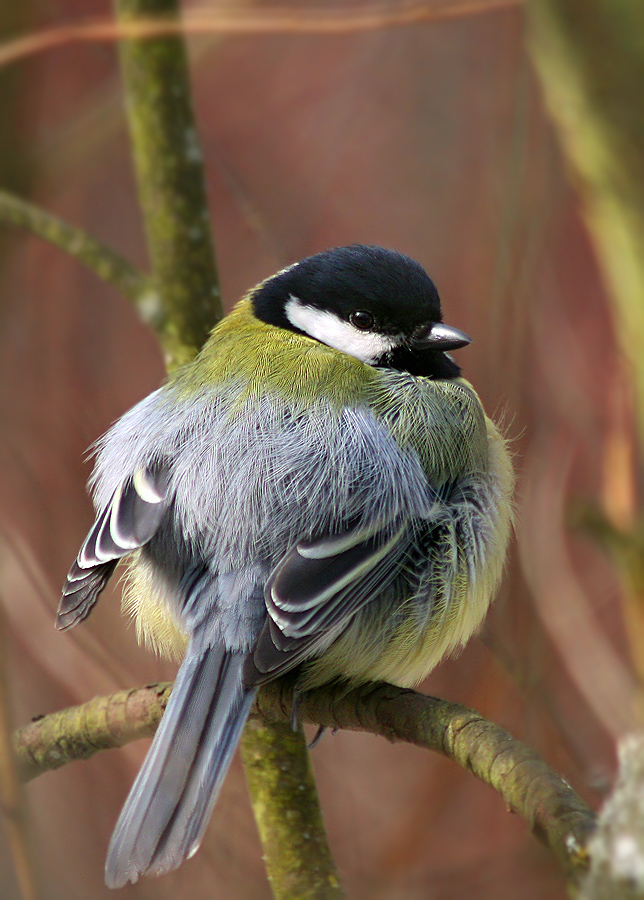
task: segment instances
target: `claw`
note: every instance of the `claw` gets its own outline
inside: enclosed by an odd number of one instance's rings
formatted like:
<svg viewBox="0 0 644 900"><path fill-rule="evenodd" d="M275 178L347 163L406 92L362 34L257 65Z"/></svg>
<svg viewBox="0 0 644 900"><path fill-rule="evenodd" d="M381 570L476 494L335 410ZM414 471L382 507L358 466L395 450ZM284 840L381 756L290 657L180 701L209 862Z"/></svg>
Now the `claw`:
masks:
<svg viewBox="0 0 644 900"><path fill-rule="evenodd" d="M290 724L293 731L297 732L299 727L298 714L298 709L301 693L295 687L293 691L291 713L290 720Z"/></svg>
<svg viewBox="0 0 644 900"><path fill-rule="evenodd" d="M308 750L312 750L320 741L324 734L326 730L326 726L320 725L311 741L307 746Z"/></svg>

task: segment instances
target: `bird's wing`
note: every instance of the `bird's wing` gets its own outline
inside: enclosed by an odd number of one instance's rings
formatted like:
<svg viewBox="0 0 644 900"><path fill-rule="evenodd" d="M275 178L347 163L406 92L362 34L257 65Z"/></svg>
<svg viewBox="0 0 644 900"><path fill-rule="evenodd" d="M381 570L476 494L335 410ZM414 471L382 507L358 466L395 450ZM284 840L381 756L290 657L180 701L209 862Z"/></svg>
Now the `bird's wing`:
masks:
<svg viewBox="0 0 644 900"><path fill-rule="evenodd" d="M121 484L94 523L67 577L58 610L56 622L57 629L64 630L72 627L87 617L112 573L119 559L146 544L156 532L168 504L167 497L168 471L166 467L157 465L141 469Z"/></svg>
<svg viewBox="0 0 644 900"><path fill-rule="evenodd" d="M397 574L409 542L409 520L399 517L393 520L376 522L369 527L350 530L342 534L299 543L288 551L272 573L266 585L265 598L269 616L246 667L245 675L249 683L259 683L273 678L291 669L303 659L315 655L341 633L351 617L389 585Z"/></svg>

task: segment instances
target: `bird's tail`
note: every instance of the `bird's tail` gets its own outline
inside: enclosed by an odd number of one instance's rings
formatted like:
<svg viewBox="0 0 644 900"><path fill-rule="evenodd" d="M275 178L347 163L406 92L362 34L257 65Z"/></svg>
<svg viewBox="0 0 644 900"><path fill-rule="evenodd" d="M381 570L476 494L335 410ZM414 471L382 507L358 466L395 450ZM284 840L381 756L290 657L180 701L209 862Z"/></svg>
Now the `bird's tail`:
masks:
<svg viewBox="0 0 644 900"><path fill-rule="evenodd" d="M142 873L162 874L172 870L198 849L218 793L238 742L255 694L244 687L242 676L244 654L228 652L215 646L198 653L189 646L159 728L118 820L111 840L106 863L106 884L115 888L137 880Z"/></svg>

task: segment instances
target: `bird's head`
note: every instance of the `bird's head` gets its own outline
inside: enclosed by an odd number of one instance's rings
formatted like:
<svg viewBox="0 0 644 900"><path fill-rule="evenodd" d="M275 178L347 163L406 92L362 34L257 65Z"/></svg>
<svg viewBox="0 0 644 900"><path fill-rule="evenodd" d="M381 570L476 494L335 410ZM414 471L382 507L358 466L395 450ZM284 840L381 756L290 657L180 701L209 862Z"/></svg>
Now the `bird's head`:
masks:
<svg viewBox="0 0 644 900"><path fill-rule="evenodd" d="M471 340L464 332L442 323L440 298L434 284L420 264L403 254L376 246L352 245L330 249L304 259L279 272L261 284L252 295L253 310L256 317L272 325L305 335L373 366L385 367L436 378L454 378L461 370L445 352L466 346Z"/></svg>

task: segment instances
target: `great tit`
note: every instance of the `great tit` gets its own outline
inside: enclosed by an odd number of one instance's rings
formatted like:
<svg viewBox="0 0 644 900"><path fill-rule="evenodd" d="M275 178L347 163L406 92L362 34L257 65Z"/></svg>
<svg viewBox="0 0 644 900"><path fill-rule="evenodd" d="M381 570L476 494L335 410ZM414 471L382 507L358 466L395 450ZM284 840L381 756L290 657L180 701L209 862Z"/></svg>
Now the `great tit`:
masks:
<svg viewBox="0 0 644 900"><path fill-rule="evenodd" d="M140 639L163 653L184 655L165 714L115 827L106 862L106 883L115 888L144 874L169 872L197 850L259 685L293 670L298 692L337 680L349 685L381 679L402 686L415 686L449 653L465 643L482 621L501 575L511 523L512 468L505 442L448 352L470 343L466 334L443 323L438 292L419 262L378 246L355 245L327 250L289 266L252 289L215 328L199 356L118 420L99 442L92 482L97 517L69 573L57 616L57 627L68 629L87 617L121 557L130 557L124 606L134 615Z"/></svg>

